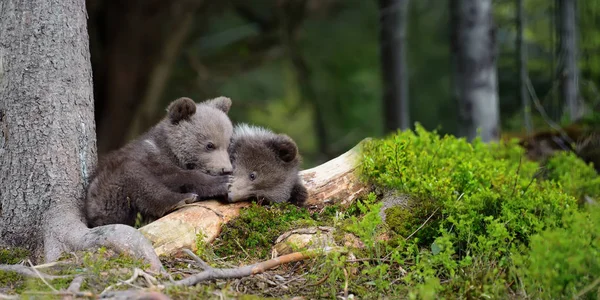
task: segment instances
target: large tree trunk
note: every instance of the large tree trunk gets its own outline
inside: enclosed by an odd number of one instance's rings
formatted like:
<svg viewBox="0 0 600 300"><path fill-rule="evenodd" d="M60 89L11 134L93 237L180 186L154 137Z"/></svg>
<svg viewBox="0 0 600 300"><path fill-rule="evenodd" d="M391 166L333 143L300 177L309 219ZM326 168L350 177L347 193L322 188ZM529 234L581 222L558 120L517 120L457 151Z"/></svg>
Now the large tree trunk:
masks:
<svg viewBox="0 0 600 300"><path fill-rule="evenodd" d="M96 160L91 72L87 39L85 6L78 0L58 1L13 0L3 1L0 14L0 53L4 71L0 91L0 110L3 116L2 120L4 144L0 158L0 202L2 206L0 221L0 238L4 244L25 246L30 249L40 249L44 230L44 218L48 209L56 213L56 206L78 213L76 201L81 200L85 179Z"/></svg>
<svg viewBox="0 0 600 300"><path fill-rule="evenodd" d="M459 105L460 135L465 136L470 140L476 137L479 129L483 141L487 142L499 139L499 108L497 86L495 34L492 13L492 0L450 0L451 11L452 37L451 43L454 57L454 67L455 73L454 80L456 96Z"/></svg>
<svg viewBox="0 0 600 300"><path fill-rule="evenodd" d="M409 0L379 0L380 12L380 52L383 86L384 127L387 132L393 132L400 128L404 130L410 127L409 99L408 86L408 77L406 57L407 50L406 37L408 10Z"/></svg>
<svg viewBox="0 0 600 300"><path fill-rule="evenodd" d="M0 6L0 59L3 73L0 84L0 116L2 132L0 136L0 194L0 245L26 247L38 256L44 254L47 260L57 259L62 251L71 251L101 245L108 245L122 251L127 251L129 246L135 247L134 254L148 259L156 270L161 265L149 243L131 226L106 226L91 230L84 224L81 210L86 180L96 161L94 112L93 108L92 79L87 29L87 18L84 0L4 0Z"/></svg>
<svg viewBox="0 0 600 300"><path fill-rule="evenodd" d="M518 96L522 104L524 125L528 134L531 134L533 128L531 118L531 107L526 84L528 79L527 68L527 51L523 36L525 28L525 20L523 0L516 0L517 13L516 24L517 31L516 42L516 46L517 50L516 53L517 67L519 71L519 91Z"/></svg>
<svg viewBox="0 0 600 300"><path fill-rule="evenodd" d="M560 67L561 94L563 102L566 106L568 113L571 122L575 122L583 116L583 106L579 100L578 81L577 52L578 52L577 41L576 10L576 0L559 0L559 22L558 22L560 38L560 45L559 49L561 62Z"/></svg>

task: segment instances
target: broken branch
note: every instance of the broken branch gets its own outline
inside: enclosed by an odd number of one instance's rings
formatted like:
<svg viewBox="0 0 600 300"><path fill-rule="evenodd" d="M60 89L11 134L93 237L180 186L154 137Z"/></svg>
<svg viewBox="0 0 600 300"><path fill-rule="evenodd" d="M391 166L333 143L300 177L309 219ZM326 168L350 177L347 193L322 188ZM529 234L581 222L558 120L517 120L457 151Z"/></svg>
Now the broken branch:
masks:
<svg viewBox="0 0 600 300"><path fill-rule="evenodd" d="M304 260L315 256L319 254L326 253L332 250L334 248L329 248L324 250L316 251L296 252L278 257L265 261L256 264L235 268L221 269L209 267L203 271L173 283L176 286L191 286L203 281L218 279L230 279L241 278L262 273L268 270L283 264Z"/></svg>

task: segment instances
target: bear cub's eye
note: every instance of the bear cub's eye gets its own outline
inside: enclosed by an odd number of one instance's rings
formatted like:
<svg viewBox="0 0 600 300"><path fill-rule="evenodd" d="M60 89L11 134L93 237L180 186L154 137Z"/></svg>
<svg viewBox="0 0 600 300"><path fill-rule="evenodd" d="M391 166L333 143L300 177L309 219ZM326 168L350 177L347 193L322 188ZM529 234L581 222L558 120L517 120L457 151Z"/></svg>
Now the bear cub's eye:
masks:
<svg viewBox="0 0 600 300"><path fill-rule="evenodd" d="M206 149L208 150L212 150L215 149L215 145L211 142L210 142L206 145Z"/></svg>
<svg viewBox="0 0 600 300"><path fill-rule="evenodd" d="M254 181L256 178L257 177L256 172L253 172L249 174L249 179L252 181Z"/></svg>
<svg viewBox="0 0 600 300"><path fill-rule="evenodd" d="M196 168L196 164L194 163L187 163L185 166L187 170L192 170Z"/></svg>

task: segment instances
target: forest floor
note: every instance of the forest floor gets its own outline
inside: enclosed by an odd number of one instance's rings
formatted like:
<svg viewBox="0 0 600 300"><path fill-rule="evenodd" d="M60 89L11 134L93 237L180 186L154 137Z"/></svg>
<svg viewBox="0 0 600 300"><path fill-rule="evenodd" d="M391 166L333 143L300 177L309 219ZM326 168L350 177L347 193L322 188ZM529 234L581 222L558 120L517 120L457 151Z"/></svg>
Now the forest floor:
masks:
<svg viewBox="0 0 600 300"><path fill-rule="evenodd" d="M29 271L29 277L10 271L0 271L0 298L91 298L128 295L130 300L145 294L151 299L164 299L164 294L174 299L352 299L435 299L439 298L458 299L598 299L600 292L600 178L594 168L570 152L559 152L541 163L527 160L524 149L514 141L491 144L445 136L417 127L415 132L407 131L365 144L360 173L376 188L347 207L333 205L317 210L296 207L290 204L266 205L253 204L241 210L240 215L225 224L216 240L209 244L204 243L202 234L197 236L196 252L161 258L169 276L150 273L141 261L102 248L92 252L65 253L59 262L35 267L32 274L26 251L11 249L0 250L0 264L20 264ZM304 255L303 260L293 260L245 277L205 280L186 285L172 284L190 281L206 269L223 275L223 269L239 268L271 260L274 256L273 249L277 249L277 257L292 252ZM304 247L278 242L279 236L300 229L317 232ZM43 274L66 277L49 278Z"/></svg>

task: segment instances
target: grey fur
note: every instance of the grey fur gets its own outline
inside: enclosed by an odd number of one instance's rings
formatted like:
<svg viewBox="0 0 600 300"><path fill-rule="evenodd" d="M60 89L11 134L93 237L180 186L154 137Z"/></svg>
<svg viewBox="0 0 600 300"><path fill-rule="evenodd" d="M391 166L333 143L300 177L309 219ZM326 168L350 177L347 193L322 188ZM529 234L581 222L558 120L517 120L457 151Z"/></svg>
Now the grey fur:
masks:
<svg viewBox="0 0 600 300"><path fill-rule="evenodd" d="M301 160L297 146L291 138L284 134L277 134L265 128L243 124L235 126L230 153L234 167L233 176L233 181L230 191L230 201L235 202L253 199L265 200L278 203L289 202L299 205L303 204L308 196L307 189L303 186L298 173ZM251 173L255 176L254 180L250 179Z"/></svg>
<svg viewBox="0 0 600 300"><path fill-rule="evenodd" d="M133 225L138 211L146 221L160 217L182 202L188 203L210 197L226 197L231 177L232 167L228 154L233 128L227 114L232 101L224 96L197 104L188 98L180 98L172 102L167 109L167 116L143 135L121 148L101 158L91 180L86 196L85 211L89 227L118 223ZM211 149L206 147L210 143L215 146Z"/></svg>

